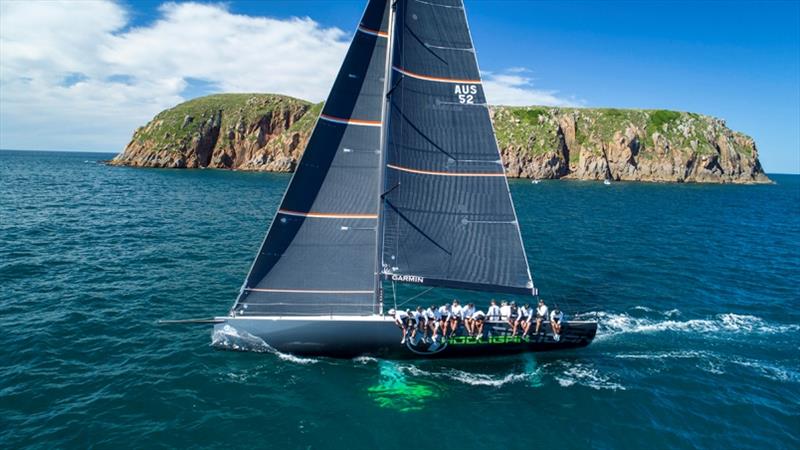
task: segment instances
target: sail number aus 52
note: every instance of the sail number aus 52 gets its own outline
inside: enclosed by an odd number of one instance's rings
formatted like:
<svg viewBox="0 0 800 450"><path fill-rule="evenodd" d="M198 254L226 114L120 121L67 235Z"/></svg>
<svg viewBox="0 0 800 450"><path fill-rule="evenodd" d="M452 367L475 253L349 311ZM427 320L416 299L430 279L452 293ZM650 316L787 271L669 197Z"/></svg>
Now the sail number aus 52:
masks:
<svg viewBox="0 0 800 450"><path fill-rule="evenodd" d="M455 84L455 93L458 97L459 103L464 104L474 104L475 95L477 94L477 85L469 85Z"/></svg>

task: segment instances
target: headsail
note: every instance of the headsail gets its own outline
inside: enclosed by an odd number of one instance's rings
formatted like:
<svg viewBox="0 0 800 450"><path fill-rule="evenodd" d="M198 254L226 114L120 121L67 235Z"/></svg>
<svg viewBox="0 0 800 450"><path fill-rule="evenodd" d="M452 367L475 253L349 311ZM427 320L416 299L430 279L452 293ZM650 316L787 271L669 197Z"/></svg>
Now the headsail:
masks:
<svg viewBox="0 0 800 450"><path fill-rule="evenodd" d="M397 281L437 286L526 294L534 292L517 220L491 122L462 0L402 0L397 2L394 35L385 168L382 255L384 277Z"/></svg>
<svg viewBox="0 0 800 450"><path fill-rule="evenodd" d="M377 252L378 187L380 167L380 143L389 13L388 0L370 0L344 61L303 155L234 307L238 314L278 315L305 314L369 314L374 312L375 256Z"/></svg>

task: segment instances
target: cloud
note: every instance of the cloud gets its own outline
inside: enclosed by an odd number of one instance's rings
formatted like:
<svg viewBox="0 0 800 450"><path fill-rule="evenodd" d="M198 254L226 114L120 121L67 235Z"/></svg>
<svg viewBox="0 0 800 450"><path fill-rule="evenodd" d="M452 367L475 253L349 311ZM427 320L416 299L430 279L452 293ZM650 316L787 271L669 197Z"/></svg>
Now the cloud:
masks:
<svg viewBox="0 0 800 450"><path fill-rule="evenodd" d="M500 73L482 72L483 83L488 103L497 105L518 106L538 105L549 106L574 106L583 103L574 99L566 99L558 95L558 91L538 89L534 87L533 79L530 75L530 70L520 67L512 67Z"/></svg>
<svg viewBox="0 0 800 450"><path fill-rule="evenodd" d="M323 27L309 18L276 19L232 14L223 4L167 3L160 7L158 19L146 26L130 28L129 14L121 5L106 1L81 3L80 7L64 2L1 2L0 9L0 148L56 148L121 151L135 127L144 123L159 111L197 94L197 86L221 92L276 92L316 101L324 100L349 43L350 35L340 29Z"/></svg>
<svg viewBox="0 0 800 450"><path fill-rule="evenodd" d="M64 2L0 2L0 148L69 149L121 151L135 128L145 123L159 111L192 97L210 92L263 92L280 93L318 102L325 98L346 51L351 34L336 28L326 28L309 18L281 19L234 14L223 4L189 3L166 3L160 6L153 22L142 26L132 25L129 11L114 1L93 1L76 4ZM534 104L557 105L570 104L554 92L535 89L526 69L512 68L502 72L485 74L485 86L490 101L499 104Z"/></svg>

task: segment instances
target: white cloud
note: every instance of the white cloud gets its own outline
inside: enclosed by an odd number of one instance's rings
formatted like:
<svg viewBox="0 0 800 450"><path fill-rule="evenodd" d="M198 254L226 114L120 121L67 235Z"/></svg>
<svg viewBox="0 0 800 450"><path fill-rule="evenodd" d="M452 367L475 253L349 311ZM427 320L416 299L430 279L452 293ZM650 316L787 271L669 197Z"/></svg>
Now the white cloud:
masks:
<svg viewBox="0 0 800 450"><path fill-rule="evenodd" d="M134 128L144 123L160 110L185 100L181 94L190 79L202 80L223 92L276 92L316 101L324 99L349 44L350 34L336 28L324 28L309 18L279 19L239 15L229 12L224 5L189 3L161 5L158 19L147 26L125 29L129 25L128 12L116 3L106 1L75 4L60 2L0 2L0 148L86 149L118 151L125 145Z"/></svg>
<svg viewBox="0 0 800 450"><path fill-rule="evenodd" d="M221 92L264 92L281 93L314 101L325 98L348 46L351 34L336 28L326 28L308 18L281 19L233 14L223 4L163 3L155 21L144 26L131 27L129 12L113 1L82 2L78 5L65 2L21 2L0 2L0 148L74 149L120 151L136 127L145 123L157 112L185 100L192 80L196 80ZM485 73L485 86L491 103L567 105L556 93L534 89L525 69L513 68L501 73Z"/></svg>
<svg viewBox="0 0 800 450"><path fill-rule="evenodd" d="M559 96L557 91L538 89L534 87L533 80L528 69L520 67L512 67L500 73L488 72L482 72L483 83L488 103L497 105L518 106L538 105L549 106L573 106L582 103L574 99L566 99Z"/></svg>

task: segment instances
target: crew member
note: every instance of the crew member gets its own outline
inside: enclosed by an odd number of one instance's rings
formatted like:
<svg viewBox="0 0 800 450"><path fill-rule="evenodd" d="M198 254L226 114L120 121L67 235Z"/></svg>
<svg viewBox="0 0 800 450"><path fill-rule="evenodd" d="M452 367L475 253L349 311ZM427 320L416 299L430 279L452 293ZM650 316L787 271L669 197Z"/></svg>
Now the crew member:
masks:
<svg viewBox="0 0 800 450"><path fill-rule="evenodd" d="M468 303L466 307L462 308L462 320L465 326L467 333L467 335L472 336L473 334L473 315L475 312L475 308L473 303Z"/></svg>
<svg viewBox="0 0 800 450"><path fill-rule="evenodd" d="M518 308L516 305L515 301L512 301L510 305L510 311L507 322L508 322L509 327L513 328L514 324L515 323L518 316Z"/></svg>
<svg viewBox="0 0 800 450"><path fill-rule="evenodd" d="M408 315L405 311L390 309L388 315L393 316L395 323L402 331L402 335L401 344L405 344L408 331L407 323Z"/></svg>
<svg viewBox="0 0 800 450"><path fill-rule="evenodd" d="M428 336L429 330L432 338L435 337L435 334L438 323L435 317L435 309L434 305L430 305L430 306L422 312L425 318L425 328L424 339L426 343L430 342Z"/></svg>
<svg viewBox="0 0 800 450"><path fill-rule="evenodd" d="M550 314L550 320L551 326L553 330L554 340L559 342L563 320L563 314L556 304L554 308Z"/></svg>
<svg viewBox="0 0 800 450"><path fill-rule="evenodd" d="M513 324L512 337L516 336L518 328L522 325L524 330L524 323L527 322L529 323L529 318L531 314L529 303L522 306L522 307L518 308L518 314L516 319Z"/></svg>
<svg viewBox="0 0 800 450"><path fill-rule="evenodd" d="M536 325L535 334L538 335L539 333L541 324L543 320L547 320L548 316L548 308L545 303L543 299L540 298L538 302L538 306L536 310Z"/></svg>
<svg viewBox="0 0 800 450"><path fill-rule="evenodd" d="M451 310L450 321L450 326L451 330L450 337L455 336L458 329L459 322L462 318L462 308L459 303L458 299L454 299L450 309Z"/></svg>
<svg viewBox="0 0 800 450"><path fill-rule="evenodd" d="M480 310L476 310L472 315L472 325L474 333L474 337L475 337L480 341L483 336L483 331L486 314Z"/></svg>
<svg viewBox="0 0 800 450"><path fill-rule="evenodd" d="M451 312L450 305L446 303L442 305L438 310L440 314L440 330L442 338L447 338L447 334L448 326L450 320Z"/></svg>
<svg viewBox="0 0 800 450"><path fill-rule="evenodd" d="M510 317L511 313L511 308L507 301L502 301L501 306L499 309L500 311L500 319L503 321L508 321Z"/></svg>
<svg viewBox="0 0 800 450"><path fill-rule="evenodd" d="M414 322L413 327L411 338L412 340L412 344L417 345L416 336L418 331L423 331L426 329L425 324L425 319L422 307L418 306L418 307L410 312L410 316L412 317Z"/></svg>
<svg viewBox="0 0 800 450"><path fill-rule="evenodd" d="M523 338L527 339L530 328L533 322L534 316L536 315L536 311L529 304L525 304L525 308L527 311L527 316L523 322L522 321Z"/></svg>
<svg viewBox="0 0 800 450"><path fill-rule="evenodd" d="M486 314L486 320L491 321L499 321L501 316L500 309L494 299L491 299L490 305Z"/></svg>

